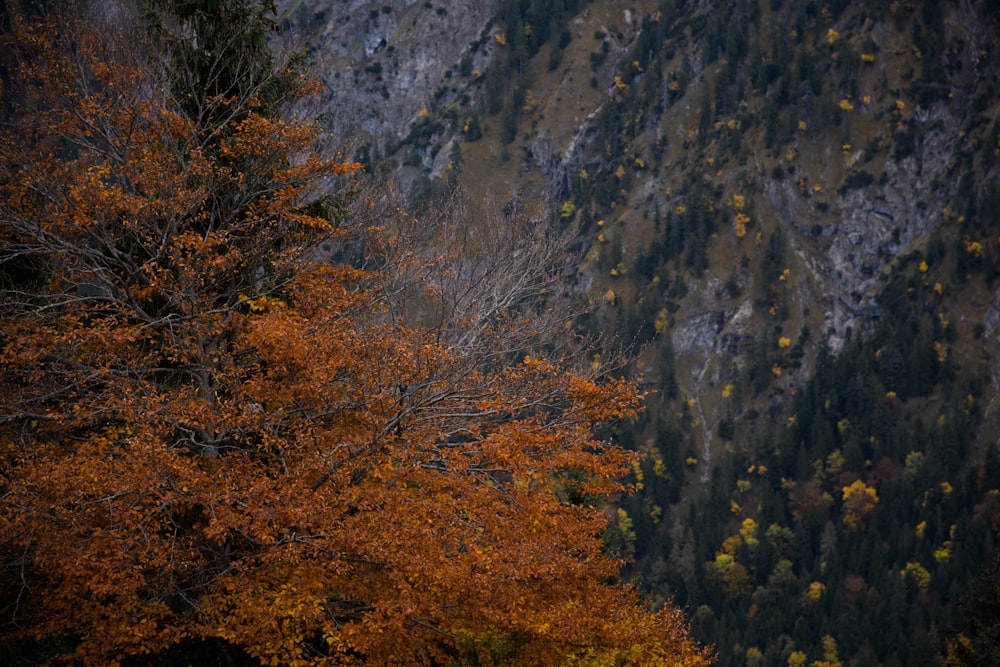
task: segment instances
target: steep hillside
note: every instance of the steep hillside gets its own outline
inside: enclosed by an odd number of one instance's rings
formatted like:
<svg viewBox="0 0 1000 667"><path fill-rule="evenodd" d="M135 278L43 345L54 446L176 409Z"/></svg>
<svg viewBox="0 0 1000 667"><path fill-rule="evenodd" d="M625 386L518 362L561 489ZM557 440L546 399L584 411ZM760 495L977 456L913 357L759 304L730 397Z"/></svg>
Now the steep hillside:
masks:
<svg viewBox="0 0 1000 667"><path fill-rule="evenodd" d="M638 559L632 572L650 593L687 604L700 639L716 642L722 664L931 664L963 626L954 606L991 558L1000 521L1000 281L1000 28L997 2L815 2L810 0L658 1L542 1L330 3L287 2L288 34L302 36L317 61L330 129L375 171L391 172L412 189L414 206L458 188L471 198L497 197L525 215L544 216L575 234L585 254L575 285L596 307L580 330L613 332L640 351L630 372L651 391L643 419L613 435L650 454L608 535L615 548Z"/></svg>

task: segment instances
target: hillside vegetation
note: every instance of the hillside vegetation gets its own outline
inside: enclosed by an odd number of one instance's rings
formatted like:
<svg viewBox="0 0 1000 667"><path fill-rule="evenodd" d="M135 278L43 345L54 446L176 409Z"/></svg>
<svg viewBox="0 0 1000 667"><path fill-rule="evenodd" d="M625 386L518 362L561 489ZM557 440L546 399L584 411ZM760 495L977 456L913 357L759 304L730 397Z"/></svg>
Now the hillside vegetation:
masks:
<svg viewBox="0 0 1000 667"><path fill-rule="evenodd" d="M611 435L649 456L634 472L639 491L624 499L608 536L618 553L636 558L630 573L648 593L686 605L700 640L714 642L724 665L930 665L955 652L967 627L956 606L993 559L1000 520L1000 467L998 406L1000 314L1000 95L999 8L995 2L869 2L777 0L552 3L504 0L437 90L406 127L362 140L370 169L398 174L414 185L414 206L457 188L471 198L500 197L514 214L542 216L576 236L582 255L575 286L595 307L579 331L613 333L638 351L629 373L649 391L643 415Z"/></svg>

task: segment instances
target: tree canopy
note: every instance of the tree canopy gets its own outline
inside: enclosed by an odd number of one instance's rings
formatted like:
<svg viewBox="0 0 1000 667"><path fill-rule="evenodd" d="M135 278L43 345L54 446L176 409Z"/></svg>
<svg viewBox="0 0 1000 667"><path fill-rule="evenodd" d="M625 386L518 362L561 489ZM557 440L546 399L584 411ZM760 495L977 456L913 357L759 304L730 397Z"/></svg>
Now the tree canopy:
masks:
<svg viewBox="0 0 1000 667"><path fill-rule="evenodd" d="M266 664L708 664L709 654L690 640L681 612L670 604L654 612L615 577L622 563L602 551L603 497L620 491L634 455L594 435L601 426L634 415L640 397L634 385L573 364L554 347L533 344L546 310L534 297L555 279L539 236L528 238L503 271L463 258L440 257L412 240L413 222L397 211L372 224L375 200L348 197L344 187L358 166L316 153L317 128L280 112L309 86L293 60L282 61L264 48L272 3L235 0L198 4L162 0L146 16L57 13L17 29L16 100L0 131L0 554L3 564L1 642L10 659L130 665L224 655Z"/></svg>

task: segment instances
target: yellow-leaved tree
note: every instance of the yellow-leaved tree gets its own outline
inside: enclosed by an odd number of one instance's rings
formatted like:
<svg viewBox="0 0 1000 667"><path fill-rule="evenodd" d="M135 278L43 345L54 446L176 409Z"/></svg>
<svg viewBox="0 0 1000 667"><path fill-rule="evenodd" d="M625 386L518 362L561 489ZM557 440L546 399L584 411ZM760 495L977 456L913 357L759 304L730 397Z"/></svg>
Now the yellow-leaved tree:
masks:
<svg viewBox="0 0 1000 667"><path fill-rule="evenodd" d="M306 89L298 66L271 53L265 39L276 23L271 2L256 0L154 0L146 13L67 11L17 26L13 91L0 134L0 554L3 563L1 657L26 661L95 664L513 664L704 665L710 655L690 639L680 611L670 605L652 612L629 586L613 582L621 563L602 552L603 496L619 491L633 455L593 436L598 426L633 415L639 398L635 386L570 364L557 346L535 344L553 314L536 297L558 286L554 245L537 225L479 240L459 255L435 254L419 238L420 225L363 197L324 195L356 171L355 164L317 156L315 126L283 117L282 110Z"/></svg>

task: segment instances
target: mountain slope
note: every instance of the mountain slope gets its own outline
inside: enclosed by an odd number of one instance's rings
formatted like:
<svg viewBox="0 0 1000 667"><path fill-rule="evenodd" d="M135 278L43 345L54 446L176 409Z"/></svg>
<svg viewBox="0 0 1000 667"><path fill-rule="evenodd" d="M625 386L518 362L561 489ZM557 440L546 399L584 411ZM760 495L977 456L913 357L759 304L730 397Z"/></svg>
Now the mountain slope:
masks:
<svg viewBox="0 0 1000 667"><path fill-rule="evenodd" d="M687 604L700 639L717 642L723 664L795 664L796 660L914 665L946 653L949 631L961 629L954 605L991 558L999 525L1000 328L1000 108L996 2L815 2L800 0L709 2L536 2L507 0L487 10L475 3L343 3L318 11L306 2L290 3L289 23L310 40L321 79L331 82L331 128L371 165L411 185L415 205L457 186L471 198L497 197L525 215L546 217L575 234L585 254L575 285L596 307L583 329L615 333L641 350L631 371L651 391L643 421L623 426L615 436L649 453L638 493L626 500L608 536L614 547L637 558L633 573L649 592ZM331 34L348 46L327 54Z"/></svg>

